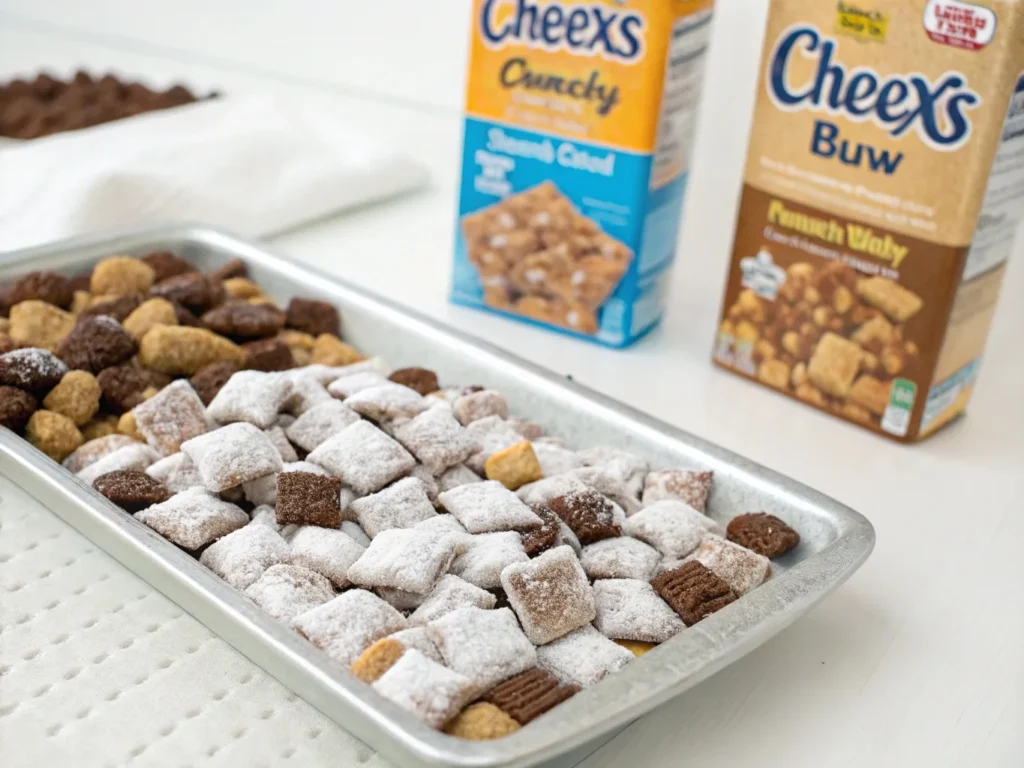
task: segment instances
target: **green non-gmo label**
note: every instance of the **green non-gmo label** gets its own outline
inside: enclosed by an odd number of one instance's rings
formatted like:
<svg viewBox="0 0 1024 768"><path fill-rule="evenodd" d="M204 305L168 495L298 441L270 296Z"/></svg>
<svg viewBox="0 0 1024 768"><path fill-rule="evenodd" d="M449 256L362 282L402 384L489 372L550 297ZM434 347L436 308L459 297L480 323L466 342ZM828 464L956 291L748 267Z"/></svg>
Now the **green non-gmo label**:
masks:
<svg viewBox="0 0 1024 768"><path fill-rule="evenodd" d="M912 410L916 396L917 387L915 383L906 379L898 378L892 381L889 406L908 410Z"/></svg>

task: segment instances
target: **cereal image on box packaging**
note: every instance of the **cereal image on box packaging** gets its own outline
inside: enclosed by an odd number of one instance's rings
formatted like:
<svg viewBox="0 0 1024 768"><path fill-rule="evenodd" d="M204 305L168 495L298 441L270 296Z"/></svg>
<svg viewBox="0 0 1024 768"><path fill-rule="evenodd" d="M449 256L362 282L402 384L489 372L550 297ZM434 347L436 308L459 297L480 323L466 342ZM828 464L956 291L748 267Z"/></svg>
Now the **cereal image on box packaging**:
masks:
<svg viewBox="0 0 1024 768"><path fill-rule="evenodd" d="M151 271L154 285L128 302L97 301L102 311L75 320L76 347L18 348L0 355L0 425L15 431L113 504L109 514L127 515L152 529L375 690L438 729L467 740L501 738L632 663L635 657L733 602L770 576L769 560L798 545L800 535L779 518L752 510L715 508L713 473L698 467L651 467L647 459L610 446L571 447L532 420L495 383L452 385L432 369L406 368L394 372L336 335L345 325L336 309L317 300L293 300L286 311L235 311L225 282L243 280L244 264L205 274L173 254L162 252L140 260L150 271L127 266L128 255L107 263L102 288L140 289ZM281 342L308 331L342 356L276 371L256 369L235 351L241 338ZM128 320L142 307L160 307L164 318L183 300L218 329ZM19 304L68 300L56 275L15 282ZM707 515L708 509L735 518L727 531Z"/></svg>

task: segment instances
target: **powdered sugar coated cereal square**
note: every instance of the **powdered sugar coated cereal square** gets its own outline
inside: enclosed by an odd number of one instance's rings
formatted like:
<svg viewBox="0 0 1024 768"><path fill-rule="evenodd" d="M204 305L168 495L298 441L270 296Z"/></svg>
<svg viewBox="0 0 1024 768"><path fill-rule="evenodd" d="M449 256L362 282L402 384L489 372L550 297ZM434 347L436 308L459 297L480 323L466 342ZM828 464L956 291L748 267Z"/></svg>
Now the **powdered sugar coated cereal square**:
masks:
<svg viewBox="0 0 1024 768"><path fill-rule="evenodd" d="M529 640L541 646L591 622L596 614L593 590L573 550L565 545L547 551L532 560L507 566L502 573L500 582Z"/></svg>
<svg viewBox="0 0 1024 768"><path fill-rule="evenodd" d="M368 422L360 421L347 427L320 445L307 456L307 460L322 466L349 486L360 496L375 492L394 480L408 473L415 465L415 459L396 441Z"/></svg>
<svg viewBox="0 0 1024 768"><path fill-rule="evenodd" d="M627 536L602 540L585 546L580 557L581 564L590 579L636 579L646 581L652 577L661 559L660 553L653 547L641 541Z"/></svg>
<svg viewBox="0 0 1024 768"><path fill-rule="evenodd" d="M487 609L476 607L465 607L453 611L429 623L426 629L445 661L446 665L471 679L476 690L480 693L536 665L536 650L520 628L512 611L507 608Z"/></svg>
<svg viewBox="0 0 1024 768"><path fill-rule="evenodd" d="M218 492L240 485L245 482L281 470L283 463L277 449L260 428L244 422L228 425L186 441L181 447L198 469L207 489Z"/></svg>
<svg viewBox="0 0 1024 768"><path fill-rule="evenodd" d="M328 401L317 405L305 411L285 431L288 439L306 451L311 451L348 426L360 420L360 416L338 400L330 399Z"/></svg>
<svg viewBox="0 0 1024 768"><path fill-rule="evenodd" d="M374 370L362 370L336 379L327 385L327 390L333 397L343 399L353 396L361 390L383 385L388 383L387 377Z"/></svg>
<svg viewBox="0 0 1024 768"><path fill-rule="evenodd" d="M457 557L450 568L451 572L472 584L484 589L493 589L501 586L501 574L505 567L514 563L525 562L530 560L524 549L520 534L512 531L472 535L468 537L466 551Z"/></svg>
<svg viewBox="0 0 1024 768"><path fill-rule="evenodd" d="M420 461L437 474L462 463L477 450L477 445L452 415L450 410L441 404L430 408L394 430L394 436Z"/></svg>
<svg viewBox="0 0 1024 768"><path fill-rule="evenodd" d="M737 596L741 596L763 583L771 573L771 564L769 559L717 535L710 535L705 537L689 559L697 560L727 583L733 590Z"/></svg>
<svg viewBox="0 0 1024 768"><path fill-rule="evenodd" d="M634 659L633 654L606 637L589 624L537 649L538 666L549 671L563 681L585 687L595 684L610 674L624 667Z"/></svg>
<svg viewBox="0 0 1024 768"><path fill-rule="evenodd" d="M234 374L222 388L210 403L207 413L211 418L220 423L248 422L264 430L273 424L281 408L292 391L292 381L284 374L253 371L241 371Z"/></svg>
<svg viewBox="0 0 1024 768"><path fill-rule="evenodd" d="M153 505L137 513L135 517L177 545L188 550L196 550L235 530L244 526L250 521L247 514L233 504L221 500L203 488L192 488L175 495L165 502Z"/></svg>
<svg viewBox="0 0 1024 768"><path fill-rule="evenodd" d="M274 445L282 459L283 462L294 462L298 461L298 456L292 444L288 439L283 427L276 423L264 432Z"/></svg>
<svg viewBox="0 0 1024 768"><path fill-rule="evenodd" d="M117 449L90 464L77 473L77 477L83 482L90 486L102 475L115 471L129 469L145 470L161 457L156 450L145 444L135 442Z"/></svg>
<svg viewBox="0 0 1024 768"><path fill-rule="evenodd" d="M290 564L277 564L267 569L258 580L248 587L244 593L272 617L289 624L298 616L334 598L334 591L328 579L310 569Z"/></svg>
<svg viewBox="0 0 1024 768"><path fill-rule="evenodd" d="M292 383L292 390L286 401L282 405L282 411L295 416L301 415L310 409L325 402L329 402L334 399L323 384L314 375L310 375L307 368L299 368L287 373Z"/></svg>
<svg viewBox="0 0 1024 768"><path fill-rule="evenodd" d="M443 472L438 477L439 492L447 491L460 486L472 483L480 482L484 479L463 464L456 464Z"/></svg>
<svg viewBox="0 0 1024 768"><path fill-rule="evenodd" d="M345 405L360 415L377 422L389 419L407 418L415 416L428 408L429 404L418 392L402 385L390 381L380 385L363 389L345 399Z"/></svg>
<svg viewBox="0 0 1024 768"><path fill-rule="evenodd" d="M631 579L603 579L595 582L593 587L597 611L595 626L605 636L615 639L659 643L666 641L686 628L684 622L657 594L648 582Z"/></svg>
<svg viewBox="0 0 1024 768"><path fill-rule="evenodd" d="M542 526L543 521L531 509L500 483L496 481L486 481L460 486L439 494L438 501L471 533L481 533L514 530L528 530Z"/></svg>
<svg viewBox="0 0 1024 768"><path fill-rule="evenodd" d="M272 527L264 525L247 525L216 541L203 551L199 561L236 589L244 590L256 581L268 567L288 561L289 545Z"/></svg>
<svg viewBox="0 0 1024 768"><path fill-rule="evenodd" d="M449 574L442 577L423 601L409 617L410 625L425 625L438 618L457 609L470 606L487 609L493 608L496 602L496 596L454 575Z"/></svg>
<svg viewBox="0 0 1024 768"><path fill-rule="evenodd" d="M362 555L366 548L339 529L333 529L316 526L301 526L291 538L289 562L309 568L327 577L336 588L343 589L350 584L347 575L349 567Z"/></svg>
<svg viewBox="0 0 1024 768"><path fill-rule="evenodd" d="M666 557L675 558L685 557L695 550L706 534L723 532L721 528L711 519L681 501L663 500L646 507L626 520L624 527L625 533L649 544L657 549Z"/></svg>
<svg viewBox="0 0 1024 768"><path fill-rule="evenodd" d="M150 477L163 483L173 495L192 487L203 486L203 480L198 470L189 457L182 452L178 452L154 462L145 471Z"/></svg>
<svg viewBox="0 0 1024 768"><path fill-rule="evenodd" d="M364 553L349 569L348 579L358 585L377 587L388 587L423 594L428 593L447 570L455 556L457 539L449 533L406 529L389 529L378 534Z"/></svg>
<svg viewBox="0 0 1024 768"><path fill-rule="evenodd" d="M352 512L363 529L372 538L384 530L395 528L410 528L420 522L437 515L436 510L427 495L423 485L418 479L408 477L400 480L376 493L353 500L350 505Z"/></svg>
<svg viewBox="0 0 1024 768"><path fill-rule="evenodd" d="M382 600L366 590L352 589L297 616L292 624L300 633L337 663L347 667L370 645L377 640L406 628L408 624L404 616Z"/></svg>
<svg viewBox="0 0 1024 768"><path fill-rule="evenodd" d="M137 427L150 446L165 456L178 452L183 442L206 432L211 428L203 403L187 380L177 380L165 387L151 398L136 406L133 410Z"/></svg>
<svg viewBox="0 0 1024 768"><path fill-rule="evenodd" d="M478 446L476 451L465 460L466 465L475 472L482 475L485 471L484 467L487 459L495 453L510 447L522 441L522 436L498 416L488 416L473 422L466 426L464 434Z"/></svg>
<svg viewBox="0 0 1024 768"><path fill-rule="evenodd" d="M676 468L653 470L647 474L644 485L642 501L645 506L661 500L670 499L682 501L703 514L705 509L713 478L713 471L696 471Z"/></svg>
<svg viewBox="0 0 1024 768"><path fill-rule="evenodd" d="M431 726L439 730L460 711L472 698L475 690L470 680L465 676L431 660L414 648L403 653L399 660L373 684L374 690L394 703L418 716Z"/></svg>
<svg viewBox="0 0 1024 768"><path fill-rule="evenodd" d="M422 653L431 660L439 664L445 663L436 646L429 636L425 627L421 626L414 626L387 636L402 644L407 650L414 649Z"/></svg>

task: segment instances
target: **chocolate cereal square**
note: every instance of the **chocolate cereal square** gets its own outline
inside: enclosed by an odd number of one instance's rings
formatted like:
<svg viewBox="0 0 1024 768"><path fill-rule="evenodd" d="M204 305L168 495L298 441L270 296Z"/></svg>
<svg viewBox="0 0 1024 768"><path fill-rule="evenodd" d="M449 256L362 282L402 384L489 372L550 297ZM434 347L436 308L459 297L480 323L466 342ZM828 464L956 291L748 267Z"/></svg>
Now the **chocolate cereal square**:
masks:
<svg viewBox="0 0 1024 768"><path fill-rule="evenodd" d="M148 444L164 456L179 452L182 443L209 431L210 426L203 403L187 381L179 380L170 384L155 395L133 409L138 430L145 437Z"/></svg>
<svg viewBox="0 0 1024 768"><path fill-rule="evenodd" d="M687 626L691 626L736 600L736 596L728 584L705 566L693 559L674 569L663 571L655 576L651 584L660 597L679 615Z"/></svg>
<svg viewBox="0 0 1024 768"><path fill-rule="evenodd" d="M685 628L683 621L658 595L648 582L632 579L603 579L595 582L593 588L596 607L595 627L608 638L616 639L660 643L669 639Z"/></svg>
<svg viewBox="0 0 1024 768"><path fill-rule="evenodd" d="M501 586L501 572L509 565L528 561L521 536L514 531L467 535L465 551L456 558L451 567L451 572L468 582L484 589L493 589Z"/></svg>
<svg viewBox="0 0 1024 768"><path fill-rule="evenodd" d="M297 617L334 598L334 591L329 581L323 576L309 569L298 566L281 563L269 567L259 578L244 591L245 596L251 599L272 617L288 624L292 623Z"/></svg>
<svg viewBox="0 0 1024 768"><path fill-rule="evenodd" d="M561 541L561 529L564 525L556 515L544 506L538 505L530 508L543 520L542 526L523 533L521 540L522 546L528 557L534 557L558 545Z"/></svg>
<svg viewBox="0 0 1024 768"><path fill-rule="evenodd" d="M449 574L442 577L428 595L409 617L409 624L423 626L459 608L470 607L489 609L494 607L496 600L494 595L454 575Z"/></svg>
<svg viewBox="0 0 1024 768"><path fill-rule="evenodd" d="M651 578L661 559L661 554L653 547L641 541L627 536L606 539L584 546L580 558L581 564L590 579L636 579L645 581Z"/></svg>
<svg viewBox="0 0 1024 768"><path fill-rule="evenodd" d="M729 584L735 594L740 597L763 583L771 573L771 563L766 557L718 536L708 535L689 558L700 562Z"/></svg>
<svg viewBox="0 0 1024 768"><path fill-rule="evenodd" d="M336 662L346 667L352 664L371 644L393 633L407 628L407 621L398 611L370 592L360 589L352 589L300 614L294 619L293 626L304 636Z"/></svg>
<svg viewBox="0 0 1024 768"><path fill-rule="evenodd" d="M423 396L439 390L438 378L435 372L423 368L412 367L396 370L388 377L390 381L409 387Z"/></svg>
<svg viewBox="0 0 1024 768"><path fill-rule="evenodd" d="M244 590L257 581L269 567L289 561L289 544L271 526L250 524L227 535L207 547L200 557L200 563L207 567L236 589Z"/></svg>
<svg viewBox="0 0 1024 768"><path fill-rule="evenodd" d="M446 509L471 533L482 533L513 530L524 531L539 527L544 523L529 507L518 499L515 494L496 481L486 481L460 486L439 494L438 501Z"/></svg>
<svg viewBox="0 0 1024 768"><path fill-rule="evenodd" d="M317 526L336 529L340 526L341 520L340 500L341 482L337 478L299 471L279 474L277 484L278 488L275 512L278 523L282 525L292 524Z"/></svg>
<svg viewBox="0 0 1024 768"><path fill-rule="evenodd" d="M373 684L374 690L394 703L418 716L432 727L440 729L457 715L462 708L472 699L475 690L470 680L463 675L431 660L417 650L407 650L398 661Z"/></svg>
<svg viewBox="0 0 1024 768"><path fill-rule="evenodd" d="M249 521L248 515L233 504L221 500L204 488L193 488L177 494L166 501L149 507L135 514L136 519L152 528L169 540L183 549L194 551L246 525Z"/></svg>
<svg viewBox="0 0 1024 768"><path fill-rule="evenodd" d="M310 334L315 337L324 334L330 334L341 337L341 321L337 309L329 303L307 298L296 297L291 299L286 311L286 323L287 327Z"/></svg>
<svg viewBox="0 0 1024 768"><path fill-rule="evenodd" d="M420 522L438 515L427 495L423 484L415 478L408 477L400 480L376 493L352 501L350 507L360 525L372 539L383 530L398 528L410 528Z"/></svg>
<svg viewBox="0 0 1024 768"><path fill-rule="evenodd" d="M471 438L453 416L449 408L443 405L439 405L430 408L394 430L394 437L401 443L421 462L435 473L441 473L458 466L476 451L477 447ZM474 482L480 478L474 474ZM472 472L466 468L465 472Z"/></svg>
<svg viewBox="0 0 1024 768"><path fill-rule="evenodd" d="M360 417L343 403L332 398L328 395L327 400L304 411L285 431L289 440L307 452L312 451L327 440L340 432L346 427L359 421Z"/></svg>
<svg viewBox="0 0 1024 768"><path fill-rule="evenodd" d="M684 502L699 512L704 513L713 478L713 471L697 471L677 468L654 470L648 473L645 480L642 501L645 506L661 500L672 499Z"/></svg>
<svg viewBox="0 0 1024 768"><path fill-rule="evenodd" d="M624 528L626 534L652 546L667 557L680 558L685 557L695 550L705 536L711 533L722 533L722 529L711 519L681 501L663 500L646 507L627 519Z"/></svg>
<svg viewBox="0 0 1024 768"><path fill-rule="evenodd" d="M386 587L426 595L447 571L456 554L457 537L449 532L412 529L389 529L382 532L372 539L369 547L349 569L348 579L358 585L370 587Z"/></svg>
<svg viewBox="0 0 1024 768"><path fill-rule="evenodd" d="M262 429L270 427L275 421L282 406L292 391L292 382L287 376L277 373L267 373L255 371L240 371L232 376L209 404L207 412L210 417L221 424L237 422L246 422Z"/></svg>
<svg viewBox="0 0 1024 768"><path fill-rule="evenodd" d="M307 456L307 460L323 467L340 479L358 495L365 495L375 492L411 471L417 462L399 443L369 422L359 421L347 427L320 445Z"/></svg>
<svg viewBox="0 0 1024 768"><path fill-rule="evenodd" d="M487 609L476 607L462 607L428 623L427 631L444 659L447 666L470 679L477 693L481 693L510 678L536 665L536 650L520 628L512 611L507 608Z"/></svg>
<svg viewBox="0 0 1024 768"><path fill-rule="evenodd" d="M587 625L537 649L538 666L553 673L557 678L585 688L600 681L610 674L624 667L634 659L633 654L606 637L591 625Z"/></svg>
<svg viewBox="0 0 1024 768"><path fill-rule="evenodd" d="M289 562L309 568L327 577L337 589L344 589L350 585L347 575L348 569L363 553L366 547L341 530L312 526L305 526L298 529L290 539L291 550Z"/></svg>
<svg viewBox="0 0 1024 768"><path fill-rule="evenodd" d="M93 483L93 488L113 503L129 513L135 513L154 504L166 501L171 495L167 488L139 469L118 470L99 476Z"/></svg>
<svg viewBox="0 0 1024 768"><path fill-rule="evenodd" d="M727 539L767 558L779 557L798 545L800 541L800 535L782 520L768 513L752 513L739 516L730 521L727 527Z"/></svg>
<svg viewBox="0 0 1024 768"><path fill-rule="evenodd" d="M498 707L521 725L525 725L579 692L580 688L577 684L564 684L547 670L534 668L520 674L495 687L484 696L483 700Z"/></svg>
<svg viewBox="0 0 1024 768"><path fill-rule="evenodd" d="M596 614L593 589L572 549L564 545L548 551L530 561L508 565L501 574L501 584L528 638L537 645L545 644L591 622Z"/></svg>
<svg viewBox="0 0 1024 768"><path fill-rule="evenodd" d="M615 521L613 512L614 508L610 500L598 492L591 490L585 490L566 494L552 499L546 504L573 532L582 544L586 545L603 539L621 536L622 531Z"/></svg>
<svg viewBox="0 0 1024 768"><path fill-rule="evenodd" d="M262 430L248 423L242 422L228 425L188 440L181 445L181 449L192 461L199 471L206 488L218 493L259 477L281 470L283 465L280 454Z"/></svg>

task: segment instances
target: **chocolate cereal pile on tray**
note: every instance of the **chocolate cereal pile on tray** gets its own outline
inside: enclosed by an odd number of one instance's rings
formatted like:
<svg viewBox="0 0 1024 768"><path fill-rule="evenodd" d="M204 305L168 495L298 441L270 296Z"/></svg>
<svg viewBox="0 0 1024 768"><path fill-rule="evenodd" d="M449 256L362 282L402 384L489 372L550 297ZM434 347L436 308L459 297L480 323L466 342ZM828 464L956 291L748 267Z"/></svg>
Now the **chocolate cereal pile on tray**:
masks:
<svg viewBox="0 0 1024 768"><path fill-rule="evenodd" d="M0 326L0 424L15 431L115 504L169 540L375 690L436 728L470 740L506 736L763 583L771 575L771 561L799 544L799 535L777 517L757 512L735 516L725 530L704 513L714 475L689 468L652 468L639 456L603 446L575 449L511 410L499 391L440 382L436 372L420 368L391 369L343 341L340 315L332 305L298 296L281 309L248 277L242 261L205 274L170 252L135 258L112 255L85 276L32 272L4 289Z"/></svg>
<svg viewBox="0 0 1024 768"><path fill-rule="evenodd" d="M79 71L67 82L44 72L30 80L15 78L6 82L0 81L0 137L19 139L32 139L56 133L84 128L148 112L176 107L199 100L186 86L175 85L164 91L153 90L139 82L126 81L111 73L97 78L85 71Z"/></svg>

